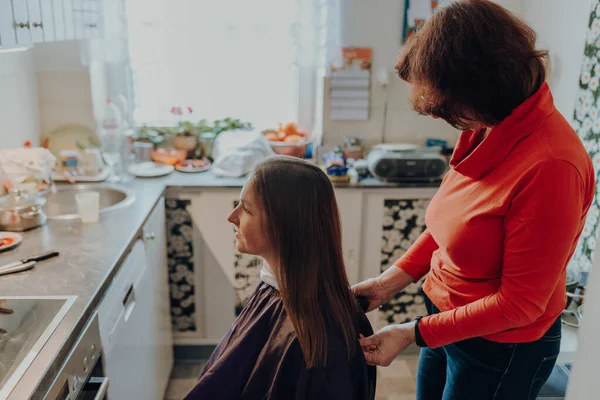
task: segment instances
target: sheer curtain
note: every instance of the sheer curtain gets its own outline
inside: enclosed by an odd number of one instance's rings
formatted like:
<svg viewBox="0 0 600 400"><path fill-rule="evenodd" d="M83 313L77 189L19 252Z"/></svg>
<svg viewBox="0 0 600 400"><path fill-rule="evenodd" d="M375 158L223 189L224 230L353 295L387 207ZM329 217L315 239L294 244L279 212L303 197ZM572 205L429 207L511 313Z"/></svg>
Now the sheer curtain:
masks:
<svg viewBox="0 0 600 400"><path fill-rule="evenodd" d="M326 65L336 60L339 47L339 0L127 0L127 9L134 104L134 119L136 123L169 124L178 119L169 112L173 106L192 107L191 119L213 119L231 117L251 121L256 127L274 127L278 122L297 121L305 128L318 131L322 82L320 78Z"/></svg>

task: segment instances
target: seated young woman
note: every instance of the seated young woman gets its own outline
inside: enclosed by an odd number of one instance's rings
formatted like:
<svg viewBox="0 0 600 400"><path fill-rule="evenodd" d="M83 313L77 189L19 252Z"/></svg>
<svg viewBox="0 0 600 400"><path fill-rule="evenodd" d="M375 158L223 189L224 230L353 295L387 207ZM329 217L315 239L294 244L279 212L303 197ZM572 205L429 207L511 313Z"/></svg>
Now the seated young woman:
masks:
<svg viewBox="0 0 600 400"><path fill-rule="evenodd" d="M326 174L315 165L297 158L276 155L264 161L253 171L242 190L239 204L229 216L228 221L235 225L238 252L261 256L265 261L261 274L261 283L214 351L193 390L187 395L186 400L228 399L343 400L375 399L375 368L367 365L358 340L360 335L369 336L373 333L370 324L350 289L342 254L341 241L341 225L333 188Z"/></svg>

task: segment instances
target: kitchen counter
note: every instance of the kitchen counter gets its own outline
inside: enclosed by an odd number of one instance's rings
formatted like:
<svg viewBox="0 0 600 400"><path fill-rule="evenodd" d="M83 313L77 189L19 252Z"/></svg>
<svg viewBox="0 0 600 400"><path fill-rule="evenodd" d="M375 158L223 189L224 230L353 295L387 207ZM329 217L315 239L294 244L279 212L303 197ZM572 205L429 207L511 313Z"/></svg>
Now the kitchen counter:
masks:
<svg viewBox="0 0 600 400"><path fill-rule="evenodd" d="M166 177L151 179L136 179L121 185L134 193L135 201L130 206L101 215L100 222L93 224L83 224L78 220L51 220L44 226L23 234L23 242L16 249L0 254L0 266L38 253L53 250L60 252L59 257L41 262L30 271L0 277L0 295L5 296L55 296L76 295L77 299L11 394L9 399L40 398L44 395L81 331L98 306L130 247L135 239L140 236L141 229L152 210L166 189L174 191L238 188L245 182L244 178L217 178L209 172L196 174L174 173ZM339 189L415 188L427 188L436 187L438 183L397 185L368 179L356 185L341 184Z"/></svg>

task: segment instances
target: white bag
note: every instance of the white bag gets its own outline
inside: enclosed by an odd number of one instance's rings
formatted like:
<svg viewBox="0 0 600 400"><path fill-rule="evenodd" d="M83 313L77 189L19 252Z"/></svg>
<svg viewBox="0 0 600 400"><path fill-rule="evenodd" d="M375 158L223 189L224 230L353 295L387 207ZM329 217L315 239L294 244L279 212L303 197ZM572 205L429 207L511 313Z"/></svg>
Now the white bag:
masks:
<svg viewBox="0 0 600 400"><path fill-rule="evenodd" d="M222 132L216 139L213 149L213 155L214 161L211 169L214 175L225 177L241 177L246 175L259 163L266 158L275 154L271 147L260 131L245 131L237 130L233 131Z"/></svg>

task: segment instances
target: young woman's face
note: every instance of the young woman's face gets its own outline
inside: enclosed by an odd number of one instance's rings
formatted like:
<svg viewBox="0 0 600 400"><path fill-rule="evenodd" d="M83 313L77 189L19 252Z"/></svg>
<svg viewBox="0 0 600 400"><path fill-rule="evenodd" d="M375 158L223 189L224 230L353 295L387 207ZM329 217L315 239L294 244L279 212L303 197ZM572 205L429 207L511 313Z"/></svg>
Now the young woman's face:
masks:
<svg viewBox="0 0 600 400"><path fill-rule="evenodd" d="M272 249L268 239L266 213L261 199L256 192L253 183L249 179L242 189L240 196L240 202L228 217L227 220L235 226L236 247L239 252L247 254L257 255L265 258L270 255Z"/></svg>

